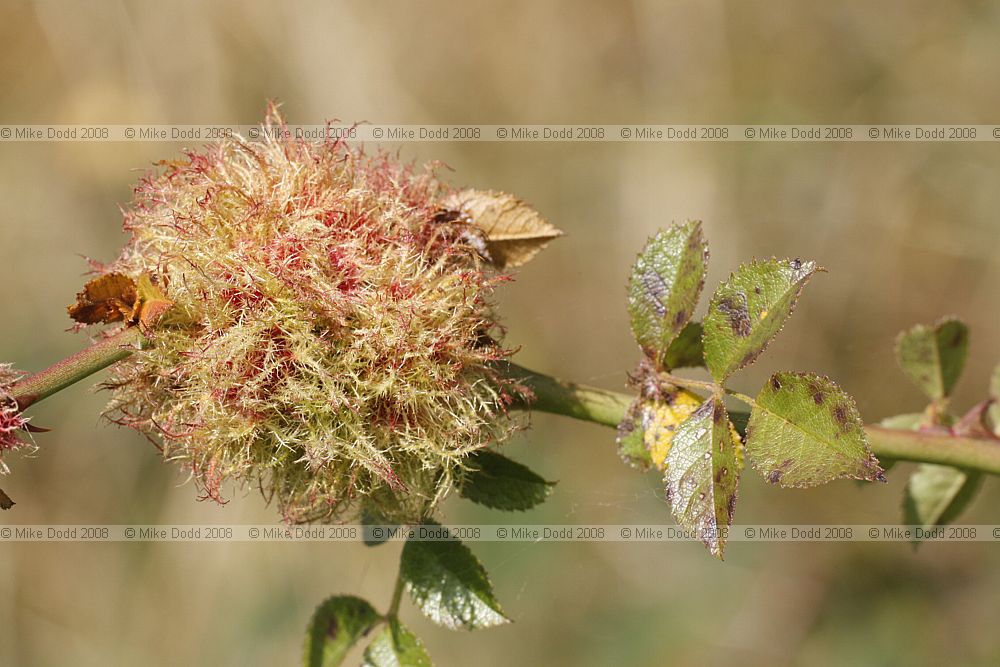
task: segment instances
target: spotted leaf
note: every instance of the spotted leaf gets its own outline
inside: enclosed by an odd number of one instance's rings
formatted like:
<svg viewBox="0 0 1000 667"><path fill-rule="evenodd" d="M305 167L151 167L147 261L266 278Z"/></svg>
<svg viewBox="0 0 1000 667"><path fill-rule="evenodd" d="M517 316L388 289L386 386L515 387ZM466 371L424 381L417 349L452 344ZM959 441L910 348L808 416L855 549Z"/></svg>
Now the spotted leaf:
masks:
<svg viewBox="0 0 1000 667"><path fill-rule="evenodd" d="M884 473L868 444L862 421L852 398L829 378L807 373L780 372L774 374L761 390L755 401L746 432L746 450L754 467L771 483L787 487L810 487L841 478L885 481Z"/></svg>
<svg viewBox="0 0 1000 667"><path fill-rule="evenodd" d="M715 380L721 382L734 372L752 363L781 329L792 312L803 287L814 274L823 270L813 262L771 259L742 266L719 287L711 300L708 313L702 323L704 328L703 341L706 366Z"/></svg>
<svg viewBox="0 0 1000 667"><path fill-rule="evenodd" d="M968 352L969 328L957 318L946 318L932 326L918 325L900 334L896 342L897 361L904 372L924 393L930 400L941 400L950 395L963 369Z"/></svg>
<svg viewBox="0 0 1000 667"><path fill-rule="evenodd" d="M635 338L646 355L658 365L663 365L671 342L680 334L691 317L701 292L707 269L708 249L701 230L701 222L690 221L682 224L675 224L654 236L647 244L633 267L628 289L628 309Z"/></svg>
<svg viewBox="0 0 1000 667"><path fill-rule="evenodd" d="M727 531L733 520L741 463L724 405L718 398L712 397L707 400L678 426L666 457L665 485L667 498L673 515L678 524L698 537L714 556L723 557Z"/></svg>

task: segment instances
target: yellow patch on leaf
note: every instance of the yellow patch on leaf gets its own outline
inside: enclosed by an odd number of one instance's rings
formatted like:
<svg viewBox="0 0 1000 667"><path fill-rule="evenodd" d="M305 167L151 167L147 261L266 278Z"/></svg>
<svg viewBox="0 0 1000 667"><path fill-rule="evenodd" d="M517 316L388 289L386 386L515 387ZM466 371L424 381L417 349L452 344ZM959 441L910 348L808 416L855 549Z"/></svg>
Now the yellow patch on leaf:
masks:
<svg viewBox="0 0 1000 667"><path fill-rule="evenodd" d="M665 462L671 447L673 438L679 425L685 420L706 400L698 395L685 389L677 388L674 393L667 394L666 400L654 402L652 411L647 411L644 416L643 433L644 444L649 452L654 466L661 471L665 470ZM742 441L734 426L730 422L730 432L737 449L737 459L741 469L743 464L743 448Z"/></svg>

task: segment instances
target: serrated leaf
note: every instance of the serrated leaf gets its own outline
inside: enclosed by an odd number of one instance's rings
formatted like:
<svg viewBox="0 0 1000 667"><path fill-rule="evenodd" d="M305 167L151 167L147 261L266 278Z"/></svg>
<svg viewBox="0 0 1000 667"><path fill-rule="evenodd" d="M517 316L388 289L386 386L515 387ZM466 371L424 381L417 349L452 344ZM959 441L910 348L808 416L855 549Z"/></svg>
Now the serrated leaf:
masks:
<svg viewBox="0 0 1000 667"><path fill-rule="evenodd" d="M646 355L659 365L662 361L672 340L679 334L691 317L701 292L707 270L708 250L699 221L689 221L658 232L646 245L633 267L628 288L628 306L633 334Z"/></svg>
<svg viewBox="0 0 1000 667"><path fill-rule="evenodd" d="M678 427L667 455L665 476L666 494L673 516L679 525L695 534L706 546L712 554L722 558L724 551L727 531L733 520L741 465L724 405L718 398L708 399Z"/></svg>
<svg viewBox="0 0 1000 667"><path fill-rule="evenodd" d="M364 654L363 667L431 667L431 660L420 640L404 626L396 620L392 620L386 627L376 634Z"/></svg>
<svg viewBox="0 0 1000 667"><path fill-rule="evenodd" d="M315 611L307 631L303 665L307 667L335 667L341 664L353 645L363 636L380 620L380 616L368 602L360 598L352 596L335 596L324 601Z"/></svg>
<svg viewBox="0 0 1000 667"><path fill-rule="evenodd" d="M469 465L473 470L466 474L460 489L461 496L479 504L492 508L509 511L522 511L530 509L546 500L554 483L547 481L525 466L489 450L481 450L470 458Z"/></svg>
<svg viewBox="0 0 1000 667"><path fill-rule="evenodd" d="M786 487L809 487L842 478L885 481L884 474L868 444L862 421L852 398L829 378L808 373L779 372L774 374L761 390L755 401L747 428L746 449L752 463L768 482Z"/></svg>
<svg viewBox="0 0 1000 667"><path fill-rule="evenodd" d="M918 325L900 334L896 342L897 361L904 372L924 393L930 400L941 400L950 395L963 369L968 352L969 330L964 323L954 318L946 318L932 326Z"/></svg>
<svg viewBox="0 0 1000 667"><path fill-rule="evenodd" d="M465 220L484 234L487 259L498 268L503 269L521 266L530 260L547 245L549 241L562 235L561 231L549 223L532 207L512 195L500 192L467 189L450 196L445 202L445 206L462 214Z"/></svg>
<svg viewBox="0 0 1000 667"><path fill-rule="evenodd" d="M907 482L904 498L904 516L903 521L905 525L917 525L927 529L949 523L958 517L971 501L981 486L983 478L981 473L961 470L957 468L932 464L920 464Z"/></svg>
<svg viewBox="0 0 1000 667"><path fill-rule="evenodd" d="M670 344L663 359L663 366L668 369L700 367L705 366L703 344L702 340L703 328L701 322L689 322Z"/></svg>
<svg viewBox="0 0 1000 667"><path fill-rule="evenodd" d="M997 365L991 377L989 394L992 402L988 408L987 415L994 434L1000 438L1000 365Z"/></svg>
<svg viewBox="0 0 1000 667"><path fill-rule="evenodd" d="M430 620L449 629L474 629L499 625L508 622L495 598L486 571L478 560L466 546L450 536L447 540L435 541L408 540L402 552L401 575L414 602ZM447 531L437 523L428 522L416 528L430 528L436 531Z"/></svg>
<svg viewBox="0 0 1000 667"><path fill-rule="evenodd" d="M803 287L814 274L823 270L811 261L771 259L742 266L724 283L718 288L711 300L708 313L702 322L704 329L703 341L706 366L717 383L721 382L734 372L752 363L781 329L792 312Z"/></svg>

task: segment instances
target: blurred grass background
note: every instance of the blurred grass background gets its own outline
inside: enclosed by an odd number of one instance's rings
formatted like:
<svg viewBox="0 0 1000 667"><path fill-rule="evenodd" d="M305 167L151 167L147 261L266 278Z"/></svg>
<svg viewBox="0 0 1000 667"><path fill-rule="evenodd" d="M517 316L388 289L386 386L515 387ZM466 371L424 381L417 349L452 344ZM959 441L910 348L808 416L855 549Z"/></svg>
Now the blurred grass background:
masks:
<svg viewBox="0 0 1000 667"><path fill-rule="evenodd" d="M270 97L280 99L290 122L359 121L413 123L995 123L1000 105L1000 13L988 2L888 2L873 12L870 3L653 2L457 3L69 2L5 2L0 9L0 123L254 123ZM637 355L626 321L623 286L632 260L647 236L673 219L702 218L712 246L710 289L742 260L772 255L814 258L831 271L814 281L779 343L736 382L752 393L773 369L827 372L856 396L867 420L920 408L920 397L895 368L891 344L898 329L953 312L971 323L972 353L956 402L966 407L984 395L989 370L999 358L1000 162L995 144L747 144L419 143L399 147L406 159L446 161L458 183L517 192L567 233L502 294L502 312L524 365L619 390ZM439 665L996 664L1000 551L994 543L932 544L915 553L905 544L737 544L719 564L695 544L475 544L515 625L469 635L434 628L409 607L404 613ZM0 665L292 665L297 660L303 629L315 604L333 592L362 594L383 608L390 597L398 549L340 545L6 544L0 550ZM121 245L119 208L141 170L182 148L175 143L8 143L0 146L0 357L33 371L85 345L84 337L68 333L64 308L84 281L84 255L109 260ZM275 515L253 492L234 492L227 506L196 502L194 489L139 436L99 422L103 398L78 387L37 406L34 422L53 427L33 460L11 457L13 472L1 484L19 503L5 524L273 522ZM514 520L580 523L669 522L659 483L620 464L607 429L538 414L533 429L506 450L560 484L549 504ZM909 465L896 467L888 484L861 488L846 482L811 491L779 491L746 474L736 521L784 523L895 522ZM997 522L998 483L991 479L965 520ZM453 501L446 517L453 522L506 520Z"/></svg>

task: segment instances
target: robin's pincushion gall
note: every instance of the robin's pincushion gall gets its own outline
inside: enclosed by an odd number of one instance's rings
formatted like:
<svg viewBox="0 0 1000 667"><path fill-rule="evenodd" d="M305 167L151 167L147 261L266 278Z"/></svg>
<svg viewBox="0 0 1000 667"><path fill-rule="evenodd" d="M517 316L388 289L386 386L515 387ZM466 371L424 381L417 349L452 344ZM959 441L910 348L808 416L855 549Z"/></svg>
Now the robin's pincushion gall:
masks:
<svg viewBox="0 0 1000 667"><path fill-rule="evenodd" d="M295 139L273 107L265 121L264 142L249 143L235 137L159 165L159 170L141 180L123 219L130 238L117 261L101 268L101 275L148 276L160 297L172 303L149 332L151 344L115 366L106 385L113 394L108 413L115 421L153 436L167 459L183 463L207 498L221 499L220 484L229 479L259 485L289 522L336 519L364 507L386 520L416 520L448 492L462 473L466 456L506 437L517 425L505 408L524 389L493 370L511 354L503 345L489 297L509 267L527 258L558 232L515 198L491 192L455 191L436 179L434 171L400 164L385 152L370 155L339 140L312 143Z"/></svg>

